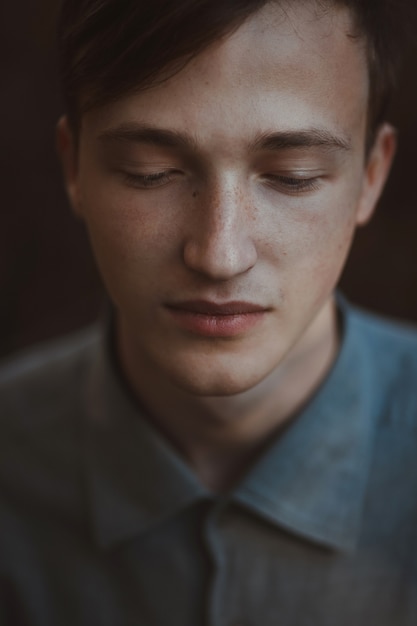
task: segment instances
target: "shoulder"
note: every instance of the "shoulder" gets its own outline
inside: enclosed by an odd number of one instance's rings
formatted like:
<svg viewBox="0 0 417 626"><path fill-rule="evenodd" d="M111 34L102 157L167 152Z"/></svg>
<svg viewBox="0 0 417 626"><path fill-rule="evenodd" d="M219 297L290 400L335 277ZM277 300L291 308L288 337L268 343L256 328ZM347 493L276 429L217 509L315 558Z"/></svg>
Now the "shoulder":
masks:
<svg viewBox="0 0 417 626"><path fill-rule="evenodd" d="M406 360L410 367L417 367L417 327L410 323L391 319L365 311L356 307L349 307L347 321L354 333L356 340L362 343L366 351L384 368L388 367L393 370L402 362Z"/></svg>
<svg viewBox="0 0 417 626"><path fill-rule="evenodd" d="M0 428L25 429L35 426L40 427L70 411L77 401L93 354L99 342L99 331L95 326L63 338L26 351L3 363L0 369Z"/></svg>
<svg viewBox="0 0 417 626"><path fill-rule="evenodd" d="M364 341L376 351L383 350L388 348L394 350L395 354L407 353L416 355L417 351L417 326L409 322L390 319L364 310L357 307L353 307L349 306L347 318L349 324L352 324L355 328L355 332L359 334Z"/></svg>
<svg viewBox="0 0 417 626"><path fill-rule="evenodd" d="M0 554L10 554L10 564L19 546L31 536L35 527L45 528L51 519L62 519L65 523L78 522L82 519L82 509L83 425L83 419L86 413L85 390L92 359L100 340L98 331L90 329L30 350L10 360L0 368L0 526L8 530L0 540Z"/></svg>
<svg viewBox="0 0 417 626"><path fill-rule="evenodd" d="M405 432L411 427L413 431L417 431L417 328L410 323L394 321L362 310L354 307L349 307L345 322L350 326L350 332L358 346L358 351L365 365L362 369L366 378L366 387L378 414L383 417L383 421L399 428Z"/></svg>

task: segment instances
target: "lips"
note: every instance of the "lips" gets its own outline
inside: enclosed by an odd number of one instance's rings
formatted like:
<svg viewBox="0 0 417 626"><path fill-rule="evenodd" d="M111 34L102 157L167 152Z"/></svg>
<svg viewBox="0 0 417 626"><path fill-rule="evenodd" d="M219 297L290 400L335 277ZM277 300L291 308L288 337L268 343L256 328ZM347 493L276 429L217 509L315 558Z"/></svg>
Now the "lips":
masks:
<svg viewBox="0 0 417 626"><path fill-rule="evenodd" d="M201 336L225 338L241 335L249 331L262 320L267 313L267 309L257 304L243 301L234 301L223 303L199 300L191 300L168 305L167 309L173 321L184 330Z"/></svg>

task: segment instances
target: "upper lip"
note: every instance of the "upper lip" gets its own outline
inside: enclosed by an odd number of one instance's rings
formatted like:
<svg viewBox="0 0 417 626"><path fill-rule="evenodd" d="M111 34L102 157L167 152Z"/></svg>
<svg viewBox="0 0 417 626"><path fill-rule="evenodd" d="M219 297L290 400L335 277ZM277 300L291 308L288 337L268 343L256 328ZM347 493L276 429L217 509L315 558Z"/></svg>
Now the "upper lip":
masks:
<svg viewBox="0 0 417 626"><path fill-rule="evenodd" d="M234 315L256 313L267 311L267 308L261 305L244 301L232 301L223 303L219 303L203 300L188 300L174 303L168 305L168 308L205 315L210 315L214 316L219 315Z"/></svg>

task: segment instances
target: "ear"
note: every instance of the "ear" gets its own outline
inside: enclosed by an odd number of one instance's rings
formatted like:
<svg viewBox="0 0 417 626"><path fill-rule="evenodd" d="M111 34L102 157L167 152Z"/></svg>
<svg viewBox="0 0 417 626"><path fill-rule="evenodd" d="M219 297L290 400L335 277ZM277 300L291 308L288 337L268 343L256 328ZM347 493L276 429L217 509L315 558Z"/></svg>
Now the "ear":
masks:
<svg viewBox="0 0 417 626"><path fill-rule="evenodd" d="M80 203L78 187L78 155L76 141L73 130L71 128L67 116L62 116L57 123L56 132L56 147L58 155L60 159L67 193L72 207L76 214L80 214Z"/></svg>
<svg viewBox="0 0 417 626"><path fill-rule="evenodd" d="M362 191L358 206L357 217L357 225L362 225L368 222L374 211L388 177L396 150L397 144L397 137L395 129L386 122L379 129L376 136L374 144L371 150L366 164Z"/></svg>

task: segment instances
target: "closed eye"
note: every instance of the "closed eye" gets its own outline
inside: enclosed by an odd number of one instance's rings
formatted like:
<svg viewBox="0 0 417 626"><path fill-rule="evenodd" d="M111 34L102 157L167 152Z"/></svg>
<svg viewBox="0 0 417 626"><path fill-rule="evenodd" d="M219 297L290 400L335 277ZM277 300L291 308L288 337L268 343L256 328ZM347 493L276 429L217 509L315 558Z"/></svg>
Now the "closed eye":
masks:
<svg viewBox="0 0 417 626"><path fill-rule="evenodd" d="M317 190L319 188L320 176L305 177L286 176L284 175L268 174L263 177L267 185L281 192L295 195Z"/></svg>
<svg viewBox="0 0 417 626"><path fill-rule="evenodd" d="M127 184L132 187L142 189L150 189L164 186L172 181L180 172L177 170L162 170L164 171L154 172L147 174L136 173L124 171L123 174L124 179Z"/></svg>

